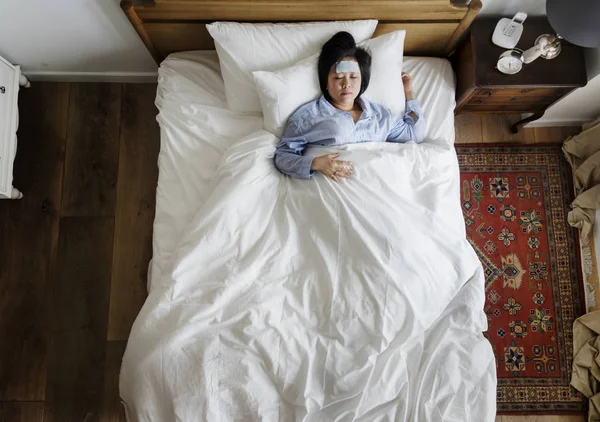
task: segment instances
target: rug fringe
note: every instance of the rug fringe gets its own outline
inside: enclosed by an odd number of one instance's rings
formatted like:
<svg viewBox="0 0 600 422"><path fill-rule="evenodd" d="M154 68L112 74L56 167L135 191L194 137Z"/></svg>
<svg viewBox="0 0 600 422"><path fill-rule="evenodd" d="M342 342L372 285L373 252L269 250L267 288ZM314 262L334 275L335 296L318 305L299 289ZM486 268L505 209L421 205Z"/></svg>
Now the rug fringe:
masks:
<svg viewBox="0 0 600 422"><path fill-rule="evenodd" d="M583 272L588 276L592 274L593 270L593 265L591 249L589 246L582 247Z"/></svg>
<svg viewBox="0 0 600 422"><path fill-rule="evenodd" d="M596 306L596 302L595 285L591 282L587 281L592 274L594 269L592 252L589 246L581 246L582 271L584 280L585 290L586 311Z"/></svg>

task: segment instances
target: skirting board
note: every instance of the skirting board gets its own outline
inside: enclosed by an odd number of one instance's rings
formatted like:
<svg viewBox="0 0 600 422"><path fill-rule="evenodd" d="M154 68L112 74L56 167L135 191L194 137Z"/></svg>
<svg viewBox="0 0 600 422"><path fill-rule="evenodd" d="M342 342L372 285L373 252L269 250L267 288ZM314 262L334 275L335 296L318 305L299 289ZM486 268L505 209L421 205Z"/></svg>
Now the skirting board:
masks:
<svg viewBox="0 0 600 422"><path fill-rule="evenodd" d="M86 72L54 71L26 71L22 71L28 79L32 81L67 82L102 82L125 83L156 83L158 78L158 73L156 72Z"/></svg>

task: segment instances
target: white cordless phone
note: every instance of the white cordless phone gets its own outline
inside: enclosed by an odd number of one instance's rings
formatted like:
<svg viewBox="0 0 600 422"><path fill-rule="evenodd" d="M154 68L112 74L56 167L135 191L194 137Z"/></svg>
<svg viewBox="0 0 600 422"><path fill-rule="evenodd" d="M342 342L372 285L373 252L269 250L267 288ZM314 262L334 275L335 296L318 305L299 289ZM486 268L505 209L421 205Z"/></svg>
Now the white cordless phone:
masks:
<svg viewBox="0 0 600 422"><path fill-rule="evenodd" d="M512 19L504 18L500 19L494 31L492 38L493 43L500 47L511 49L516 46L523 32L523 22L527 19L527 14L519 11Z"/></svg>

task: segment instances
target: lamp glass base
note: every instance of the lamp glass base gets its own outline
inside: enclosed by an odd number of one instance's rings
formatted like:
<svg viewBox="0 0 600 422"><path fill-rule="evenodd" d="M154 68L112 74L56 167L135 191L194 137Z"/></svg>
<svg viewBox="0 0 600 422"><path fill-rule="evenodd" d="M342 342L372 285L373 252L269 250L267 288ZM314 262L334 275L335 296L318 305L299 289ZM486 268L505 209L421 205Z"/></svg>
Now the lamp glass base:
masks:
<svg viewBox="0 0 600 422"><path fill-rule="evenodd" d="M553 46L546 51L540 54L540 57L550 60L556 58L560 54L561 50L560 38ZM538 44L542 39L546 39L548 43L552 43L556 40L556 36L549 34L542 34L535 40L535 44Z"/></svg>

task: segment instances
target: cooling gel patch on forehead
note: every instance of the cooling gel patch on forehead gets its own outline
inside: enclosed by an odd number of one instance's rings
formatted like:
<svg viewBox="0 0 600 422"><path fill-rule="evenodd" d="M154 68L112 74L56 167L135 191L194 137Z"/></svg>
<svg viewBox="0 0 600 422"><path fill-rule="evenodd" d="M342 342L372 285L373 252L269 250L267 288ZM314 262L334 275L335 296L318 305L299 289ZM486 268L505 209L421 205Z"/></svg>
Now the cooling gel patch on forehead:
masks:
<svg viewBox="0 0 600 422"><path fill-rule="evenodd" d="M357 62L353 61L343 60L345 61L341 61L336 64L336 73L348 73L359 72L359 66Z"/></svg>

